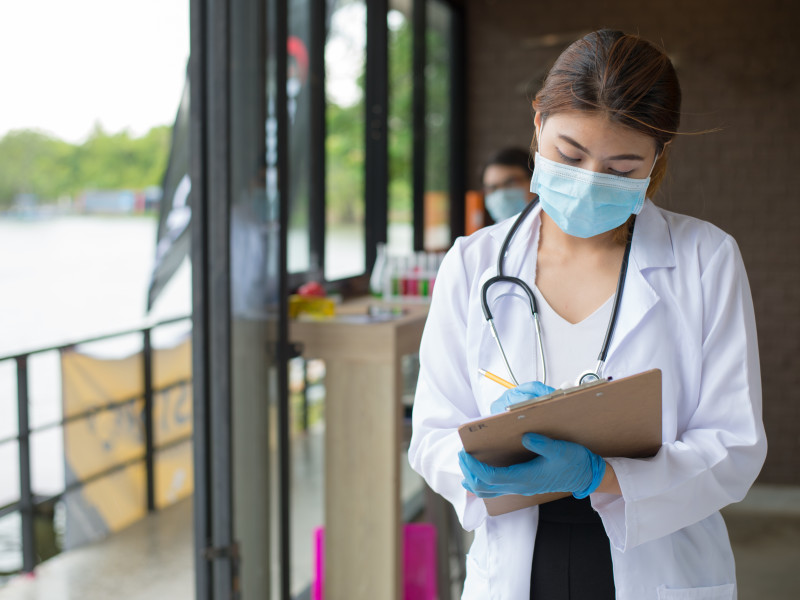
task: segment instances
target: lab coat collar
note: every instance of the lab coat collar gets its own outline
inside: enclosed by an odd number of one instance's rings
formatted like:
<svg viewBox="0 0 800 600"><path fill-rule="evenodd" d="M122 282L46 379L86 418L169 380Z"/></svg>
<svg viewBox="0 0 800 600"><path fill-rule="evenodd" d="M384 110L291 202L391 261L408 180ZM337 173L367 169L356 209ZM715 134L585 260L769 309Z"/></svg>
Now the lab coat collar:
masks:
<svg viewBox="0 0 800 600"><path fill-rule="evenodd" d="M531 211L514 236L509 246L504 263L504 274L525 278L532 286L535 279L535 271L537 246L531 247L533 232L538 232L540 224L541 204L537 204ZM517 217L515 216L504 221L493 227L489 234L497 243L498 253ZM492 275L496 274L494 264L490 270ZM524 266L528 266L523 273Z"/></svg>
<svg viewBox="0 0 800 600"><path fill-rule="evenodd" d="M672 241L668 225L661 211L647 198L643 208L637 217L634 229L634 238L631 253L632 262L640 270L663 267L674 267L676 263Z"/></svg>
<svg viewBox="0 0 800 600"><path fill-rule="evenodd" d="M645 270L657 268L671 268L676 266L673 246L668 224L661 211L648 198L636 221L629 265L619 311L617 325L609 349L605 372L606 376L617 376L613 363L616 350L629 334L641 323L645 316L660 300L659 295L649 282L645 274Z"/></svg>
<svg viewBox="0 0 800 600"><path fill-rule="evenodd" d="M661 211L654 205L650 199L646 199L644 206L637 218L634 230L634 240L631 250L631 266L641 271L652 268L667 267L675 267L675 259L669 227ZM523 249L529 249L533 232L538 231L542 206L537 204L515 235L509 247L504 265L506 274L520 275L523 262L531 258ZM516 218L510 218L493 227L489 234L496 242L499 250ZM534 253L534 263L536 248L531 248Z"/></svg>

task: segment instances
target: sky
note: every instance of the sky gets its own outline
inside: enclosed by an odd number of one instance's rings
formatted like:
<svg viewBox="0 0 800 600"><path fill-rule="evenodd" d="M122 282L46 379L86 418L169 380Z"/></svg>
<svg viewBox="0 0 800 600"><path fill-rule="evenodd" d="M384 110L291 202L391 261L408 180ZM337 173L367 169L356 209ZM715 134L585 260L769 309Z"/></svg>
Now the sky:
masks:
<svg viewBox="0 0 800 600"><path fill-rule="evenodd" d="M142 135L155 125L173 124L183 88L189 51L189 0L0 0L0 138L10 130L25 128L37 129L73 143L83 142L97 122L108 132L127 130L134 135Z"/></svg>
<svg viewBox="0 0 800 600"><path fill-rule="evenodd" d="M366 7L360 3L345 4L331 15L331 34L325 48L326 70L326 94L329 99L342 106L352 105L362 97L362 91L358 83L358 77L363 72L366 43Z"/></svg>

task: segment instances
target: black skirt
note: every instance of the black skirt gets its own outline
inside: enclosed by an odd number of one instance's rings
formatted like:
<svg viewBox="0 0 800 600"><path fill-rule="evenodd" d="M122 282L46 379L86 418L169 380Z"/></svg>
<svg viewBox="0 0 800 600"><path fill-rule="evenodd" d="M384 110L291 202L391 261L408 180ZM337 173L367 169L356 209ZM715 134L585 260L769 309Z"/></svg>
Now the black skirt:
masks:
<svg viewBox="0 0 800 600"><path fill-rule="evenodd" d="M589 498L578 500L571 496L544 504L539 507L539 520L531 572L531 600L614 600L615 590L609 540L599 516L591 506Z"/></svg>

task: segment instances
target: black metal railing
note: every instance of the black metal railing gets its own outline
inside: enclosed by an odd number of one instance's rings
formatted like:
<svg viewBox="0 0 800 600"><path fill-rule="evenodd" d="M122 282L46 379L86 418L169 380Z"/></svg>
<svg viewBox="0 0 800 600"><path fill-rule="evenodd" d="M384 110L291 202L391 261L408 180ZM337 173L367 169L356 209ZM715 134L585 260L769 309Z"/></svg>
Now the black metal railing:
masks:
<svg viewBox="0 0 800 600"><path fill-rule="evenodd" d="M153 388L152 332L158 328L190 320L191 316L183 316L157 322L146 327L118 332L51 347L37 349L18 354L0 357L0 363L13 360L16 364L16 380L18 421L17 434L0 439L0 447L17 442L19 462L19 500L0 508L0 519L15 512L20 514L21 534L22 572L32 572L38 562L34 525L35 516L39 507L55 503L67 494L90 483L143 461L146 473L146 501L148 513L156 509L155 492L154 459L155 453L191 440L191 433L155 446L153 420L154 394L187 384L191 379L182 380L158 389ZM80 345L110 340L138 334L142 336L143 383L143 394L122 400L112 401L34 428L30 428L29 409L29 360L31 356L56 351L61 352ZM34 495L31 474L31 434L65 426L72 422L88 419L100 413L117 409L144 400L143 420L144 438L144 451L141 455L116 463L105 469L90 476L67 484L61 492L50 495Z"/></svg>

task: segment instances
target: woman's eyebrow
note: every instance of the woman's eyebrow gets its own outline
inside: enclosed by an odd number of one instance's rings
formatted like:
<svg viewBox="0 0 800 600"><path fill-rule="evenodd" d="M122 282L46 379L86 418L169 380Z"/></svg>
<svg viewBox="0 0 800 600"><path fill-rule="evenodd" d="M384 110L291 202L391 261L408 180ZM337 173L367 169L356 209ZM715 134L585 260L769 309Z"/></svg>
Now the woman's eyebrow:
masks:
<svg viewBox="0 0 800 600"><path fill-rule="evenodd" d="M563 134L559 134L558 137L568 143L572 145L586 154L591 155L591 152L586 148L570 137Z"/></svg>
<svg viewBox="0 0 800 600"><path fill-rule="evenodd" d="M591 152L582 145L567 135L559 134L558 137L568 143L585 153L591 156ZM636 154L622 154L609 157L607 160L644 160L643 156Z"/></svg>
<svg viewBox="0 0 800 600"><path fill-rule="evenodd" d="M643 156L635 154L624 154L620 155L610 156L607 160L644 160Z"/></svg>

